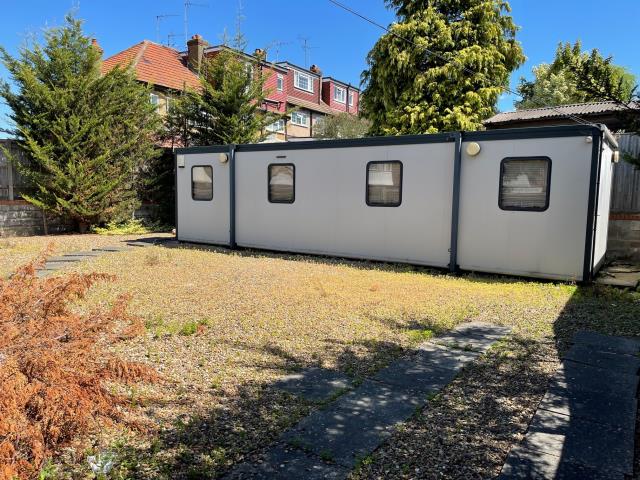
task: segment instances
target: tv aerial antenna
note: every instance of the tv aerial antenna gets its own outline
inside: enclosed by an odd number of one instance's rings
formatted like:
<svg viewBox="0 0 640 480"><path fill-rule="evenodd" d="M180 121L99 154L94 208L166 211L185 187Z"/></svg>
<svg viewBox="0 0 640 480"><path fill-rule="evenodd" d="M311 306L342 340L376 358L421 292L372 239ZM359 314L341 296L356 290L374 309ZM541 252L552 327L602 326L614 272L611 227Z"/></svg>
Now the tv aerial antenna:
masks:
<svg viewBox="0 0 640 480"><path fill-rule="evenodd" d="M179 17L179 15L175 14L162 14L160 15L156 15L155 17L156 29L156 35L157 43L161 43L160 30L160 28L161 22L168 18L173 17Z"/></svg>
<svg viewBox="0 0 640 480"><path fill-rule="evenodd" d="M310 38L308 37L299 36L299 39L301 43L301 47L304 53L304 60L305 64L304 67L307 68L309 67L309 59L311 50L317 48L315 47L310 45Z"/></svg>
<svg viewBox="0 0 640 480"><path fill-rule="evenodd" d="M191 0L184 0L184 32L185 42L189 40L188 33L188 25L189 11L190 7L206 7L210 6L208 4L191 2Z"/></svg>
<svg viewBox="0 0 640 480"><path fill-rule="evenodd" d="M287 41L274 41L269 44L268 50L272 48L275 53L275 59L274 63L278 63L279 61L279 57L280 51L283 46L289 45L293 42Z"/></svg>
<svg viewBox="0 0 640 480"><path fill-rule="evenodd" d="M174 39L178 37L180 37L184 34L177 34L172 32L167 35L167 46L169 47L173 47L175 46Z"/></svg>

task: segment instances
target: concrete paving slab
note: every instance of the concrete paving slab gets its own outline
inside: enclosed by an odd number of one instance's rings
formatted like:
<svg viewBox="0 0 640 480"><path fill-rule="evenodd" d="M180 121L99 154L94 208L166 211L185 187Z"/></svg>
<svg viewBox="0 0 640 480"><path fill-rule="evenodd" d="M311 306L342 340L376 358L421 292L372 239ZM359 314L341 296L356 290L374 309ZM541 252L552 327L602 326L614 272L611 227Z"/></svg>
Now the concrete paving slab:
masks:
<svg viewBox="0 0 640 480"><path fill-rule="evenodd" d="M572 340L574 344L581 345L589 345L601 351L605 351L633 355L640 353L640 338L630 338L609 336L587 331L580 331L575 334Z"/></svg>
<svg viewBox="0 0 640 480"><path fill-rule="evenodd" d="M635 420L637 409L637 399L630 396L621 396L613 392L598 392L586 391L582 389L563 388L552 385L544 396L538 408L564 415L615 427L623 427L635 424Z"/></svg>
<svg viewBox="0 0 640 480"><path fill-rule="evenodd" d="M39 269L42 270L53 270L51 271L59 270L65 268L69 266L69 262L59 262L47 260L44 265Z"/></svg>
<svg viewBox="0 0 640 480"><path fill-rule="evenodd" d="M103 254L99 251L79 251L77 252L72 252L61 255L64 257L97 257Z"/></svg>
<svg viewBox="0 0 640 480"><path fill-rule="evenodd" d="M640 283L640 272L601 272L596 279L596 283L604 285L622 288L628 288L635 289Z"/></svg>
<svg viewBox="0 0 640 480"><path fill-rule="evenodd" d="M480 322L469 322L460 325L446 334L441 336L435 337L432 341L434 343L448 347L462 350L475 351L483 353L487 351L495 341L501 338L510 332L510 328L506 327L492 325Z"/></svg>
<svg viewBox="0 0 640 480"><path fill-rule="evenodd" d="M614 428L568 416L542 410L538 410L531 424L523 442L523 447L538 452L558 456L567 461L591 467L599 471L611 471L626 474L633 474L634 444L634 424L630 425L625 428Z"/></svg>
<svg viewBox="0 0 640 480"><path fill-rule="evenodd" d="M606 471L568 461L564 461L561 457L542 453L518 446L512 449L497 480L513 480L518 479L547 480L551 479L560 480L584 480L588 479L611 480L625 480L625 475L619 472Z"/></svg>
<svg viewBox="0 0 640 480"><path fill-rule="evenodd" d="M309 368L301 372L288 375L274 384L275 387L305 398L312 401L323 401L345 390L352 388L352 383L351 379L342 373L331 370L319 368Z"/></svg>
<svg viewBox="0 0 640 480"><path fill-rule="evenodd" d="M80 261L83 257L75 256L53 256L47 258L48 263L49 262L66 262L71 263Z"/></svg>
<svg viewBox="0 0 640 480"><path fill-rule="evenodd" d="M618 395L622 396L635 398L638 386L639 379L637 375L632 375L599 368L588 365L567 360L563 364L558 370L549 385L567 388L571 390L582 390L594 392L614 392Z"/></svg>
<svg viewBox="0 0 640 480"><path fill-rule="evenodd" d="M463 366L477 358L479 354L475 352L453 351L437 345L428 344L420 347L415 354L394 363L378 372L373 378L377 381L403 389L408 389L420 393L426 394L440 390L452 380Z"/></svg>
<svg viewBox="0 0 640 480"><path fill-rule="evenodd" d="M595 367L614 371L616 373L623 373L633 375L637 375L640 368L640 356L616 353L609 351L601 351L595 346L584 344L575 344L567 353L564 358L576 362L587 364Z"/></svg>
<svg viewBox="0 0 640 480"><path fill-rule="evenodd" d="M241 464L223 477L223 480L239 480L244 479L267 480L290 480L294 479L317 480L335 480L347 478L348 470L336 464L325 463L319 456L307 453L294 447L283 445L277 445L261 457L258 462Z"/></svg>
<svg viewBox="0 0 640 480"><path fill-rule="evenodd" d="M393 428L411 416L417 408L425 404L427 399L422 395L367 380L356 390L342 396L327 408L313 413L304 419L295 427L283 435L282 440L290 444L312 452L347 468L353 468L360 458L367 455L393 433Z"/></svg>
<svg viewBox="0 0 640 480"><path fill-rule="evenodd" d="M119 252L132 250L132 249L136 247L124 246L108 246L104 247L97 247L91 250L98 252Z"/></svg>

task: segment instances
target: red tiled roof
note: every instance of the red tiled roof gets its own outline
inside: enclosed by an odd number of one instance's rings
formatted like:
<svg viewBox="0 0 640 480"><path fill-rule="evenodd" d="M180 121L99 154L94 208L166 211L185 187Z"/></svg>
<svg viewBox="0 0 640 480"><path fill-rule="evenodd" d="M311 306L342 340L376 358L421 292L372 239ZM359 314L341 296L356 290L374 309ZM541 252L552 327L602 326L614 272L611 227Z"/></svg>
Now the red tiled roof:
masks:
<svg viewBox="0 0 640 480"><path fill-rule="evenodd" d="M144 41L112 56L104 60L102 66L102 71L107 72L118 65L123 66L131 64L139 81L176 90L183 90L185 86L196 89L200 88L199 77L187 67L180 53L175 49L144 40Z"/></svg>

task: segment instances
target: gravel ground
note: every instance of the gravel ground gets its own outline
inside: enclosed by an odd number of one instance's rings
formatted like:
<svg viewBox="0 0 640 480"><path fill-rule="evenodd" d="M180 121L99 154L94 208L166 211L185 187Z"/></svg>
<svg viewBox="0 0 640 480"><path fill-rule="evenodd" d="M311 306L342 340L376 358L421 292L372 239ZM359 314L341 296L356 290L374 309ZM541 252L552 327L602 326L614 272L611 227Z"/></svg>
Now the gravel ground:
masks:
<svg viewBox="0 0 640 480"><path fill-rule="evenodd" d="M97 247L117 244L121 242L146 237L153 237L160 236L167 237L171 235L159 233L155 234L119 236L109 236L93 234L76 234L22 237L6 237L0 238L0 277L8 275L18 266L28 262L49 246L53 245L53 255L82 250L90 250Z"/></svg>
<svg viewBox="0 0 640 480"><path fill-rule="evenodd" d="M513 337L496 346L476 364L469 367L424 410L420 412L370 458L366 458L352 478L488 478L498 472L512 443L519 441L557 363L558 353L575 330L585 328L618 334L640 334L640 296L603 289L580 288L570 285L471 275L452 277L413 267L223 250L152 247L107 255L72 268L117 274L117 281L95 287L80 309L111 302L118 293L132 292L131 310L146 319L147 336L115 347L121 355L153 364L166 380L158 385L133 389L129 392L144 433L118 430L106 425L98 426L95 435L61 454L56 464L59 478L86 478L88 454L109 450L118 458L113 478L213 478L250 453L267 445L309 411L319 407L273 388L274 381L297 369L315 366L338 370L358 380L374 372L431 335L469 319L513 326Z"/></svg>

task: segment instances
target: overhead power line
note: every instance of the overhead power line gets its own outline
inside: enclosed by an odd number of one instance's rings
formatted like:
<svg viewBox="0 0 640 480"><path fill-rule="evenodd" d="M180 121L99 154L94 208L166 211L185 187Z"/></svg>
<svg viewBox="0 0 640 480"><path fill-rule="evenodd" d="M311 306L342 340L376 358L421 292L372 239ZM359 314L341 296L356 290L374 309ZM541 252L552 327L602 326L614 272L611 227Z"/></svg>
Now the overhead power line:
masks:
<svg viewBox="0 0 640 480"><path fill-rule="evenodd" d="M392 31L387 27L344 4L336 0L327 0L332 4L373 25L383 30L389 34L416 47L424 49L429 54L437 58L446 62L451 61L443 55L433 51L423 46L421 46L409 39ZM580 124L591 126L595 126L595 124L578 116L564 112L554 107L538 104L539 108L548 108L563 116ZM517 92L512 90L508 87L501 85L493 85L519 98L523 98L523 96ZM473 75L479 74L484 75L482 72L475 71L459 63L460 70Z"/></svg>

